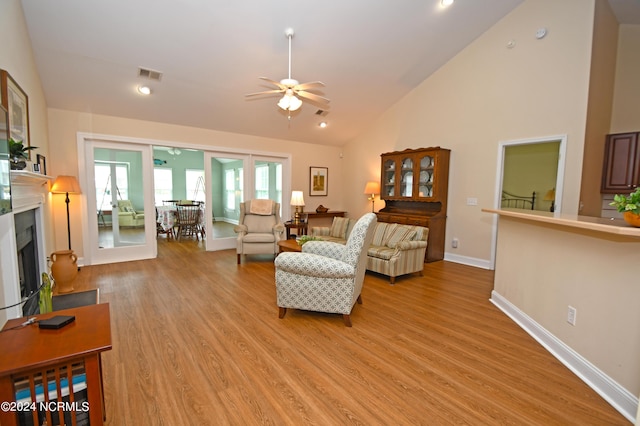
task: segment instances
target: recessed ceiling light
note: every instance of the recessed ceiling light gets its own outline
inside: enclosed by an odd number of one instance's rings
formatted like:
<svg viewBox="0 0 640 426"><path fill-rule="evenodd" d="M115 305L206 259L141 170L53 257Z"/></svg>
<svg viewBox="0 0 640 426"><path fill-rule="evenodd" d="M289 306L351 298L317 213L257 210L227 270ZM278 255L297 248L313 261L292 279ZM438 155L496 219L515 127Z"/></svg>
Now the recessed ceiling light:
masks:
<svg viewBox="0 0 640 426"><path fill-rule="evenodd" d="M147 95L151 94L151 89L147 86L138 86L138 89L137 89L140 94Z"/></svg>
<svg viewBox="0 0 640 426"><path fill-rule="evenodd" d="M317 125L321 128L325 128L327 127L327 123L323 121L324 122L321 122Z"/></svg>
<svg viewBox="0 0 640 426"><path fill-rule="evenodd" d="M453 4L454 0L441 0L441 4L443 7L447 7Z"/></svg>

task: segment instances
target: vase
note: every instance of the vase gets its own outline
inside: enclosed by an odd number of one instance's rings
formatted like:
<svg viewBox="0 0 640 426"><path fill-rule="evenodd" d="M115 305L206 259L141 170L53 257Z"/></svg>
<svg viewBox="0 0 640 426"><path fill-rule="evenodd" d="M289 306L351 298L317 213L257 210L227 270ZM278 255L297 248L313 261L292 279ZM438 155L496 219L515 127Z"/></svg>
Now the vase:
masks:
<svg viewBox="0 0 640 426"><path fill-rule="evenodd" d="M624 211L623 217L626 222L630 225L636 227L640 227L640 215L629 211L625 212Z"/></svg>
<svg viewBox="0 0 640 426"><path fill-rule="evenodd" d="M26 161L22 160L17 157L12 157L14 158L10 158L10 169L13 170L24 170L27 166L27 165Z"/></svg>
<svg viewBox="0 0 640 426"><path fill-rule="evenodd" d="M58 293L67 293L73 291L73 281L76 277L78 272L77 263L77 257L72 250L63 250L61 251L57 251L51 254L50 257L52 263L51 268L52 275L58 288Z"/></svg>

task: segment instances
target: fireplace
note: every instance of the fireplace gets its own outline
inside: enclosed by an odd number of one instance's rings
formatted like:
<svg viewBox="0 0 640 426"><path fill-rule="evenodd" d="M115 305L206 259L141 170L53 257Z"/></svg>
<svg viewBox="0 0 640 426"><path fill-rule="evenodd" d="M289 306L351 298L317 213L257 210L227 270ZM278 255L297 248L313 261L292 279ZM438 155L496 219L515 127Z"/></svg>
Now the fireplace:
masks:
<svg viewBox="0 0 640 426"><path fill-rule="evenodd" d="M39 264L39 248L37 242L37 227L35 213L35 209L31 209L14 215L19 280L20 292L20 297L23 302L34 294L37 290L39 286L40 269ZM39 312L38 302L39 298L36 294L22 306L23 316L33 315Z"/></svg>
<svg viewBox="0 0 640 426"><path fill-rule="evenodd" d="M39 286L41 274L48 271L46 253L50 249L47 243L48 228L50 209L47 202L48 184L51 177L31 172L11 170L11 196L12 212L0 216L0 305L7 308L0 311L0 326L8 319L15 318L39 312L39 296L34 293ZM35 295L27 304L23 303L30 294Z"/></svg>

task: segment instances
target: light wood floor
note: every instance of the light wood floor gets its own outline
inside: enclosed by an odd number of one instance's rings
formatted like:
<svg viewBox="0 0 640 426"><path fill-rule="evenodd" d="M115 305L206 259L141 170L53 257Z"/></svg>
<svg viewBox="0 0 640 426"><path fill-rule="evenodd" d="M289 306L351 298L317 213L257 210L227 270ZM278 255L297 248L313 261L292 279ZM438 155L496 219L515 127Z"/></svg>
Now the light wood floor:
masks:
<svg viewBox="0 0 640 426"><path fill-rule="evenodd" d="M424 277L399 278L393 287L384 276L366 273L362 305L356 305L352 314L353 328L345 328L341 316L289 310L285 318L278 320L272 257L254 256L238 267L235 251L205 252L198 243L171 244L159 239L159 258L152 260L84 267L75 283L76 290L99 287L102 302L110 302L113 349L103 355L107 425L246 425L250 424L385 425L423 424L520 425L629 425L623 417L489 302L493 272L447 262L426 264Z"/></svg>

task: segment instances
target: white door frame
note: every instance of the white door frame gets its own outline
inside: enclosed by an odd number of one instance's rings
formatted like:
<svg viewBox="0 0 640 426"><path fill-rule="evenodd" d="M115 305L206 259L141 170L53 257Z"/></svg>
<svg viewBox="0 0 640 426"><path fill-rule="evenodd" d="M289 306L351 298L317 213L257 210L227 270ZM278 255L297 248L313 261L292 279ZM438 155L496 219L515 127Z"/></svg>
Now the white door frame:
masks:
<svg viewBox="0 0 640 426"><path fill-rule="evenodd" d="M151 145L146 141L130 138L78 133L77 139L78 151L80 185L86 200L82 209L84 265L89 265L155 258L157 254L155 223L155 215L153 181L153 154ZM138 245L103 249L98 249L98 222L94 181L93 152L94 147L113 149L138 151L142 152L143 178L143 189L145 220L145 244Z"/></svg>
<svg viewBox="0 0 640 426"><path fill-rule="evenodd" d="M207 150L204 155L205 173L205 191L206 195L205 210L205 218L211 218L213 214L213 201L211 198L211 192L206 188L212 188L211 160L215 158L226 158L243 160L243 192L245 200L253 198L252 194L254 189L254 170L256 161L265 161L282 163L282 205L283 217L286 210L284 207L289 205L291 192L291 157L289 154L283 155L260 153L256 154L236 151L219 151ZM212 222L206 219L206 235L205 246L207 251L214 251L231 249L235 249L237 244L235 237L222 238L214 239L211 230ZM287 219L282 218L283 221Z"/></svg>
<svg viewBox="0 0 640 426"><path fill-rule="evenodd" d="M565 166L567 134L542 137L505 141L499 142L495 192L494 197L494 209L501 209L502 189L505 151L508 146L532 144L556 142L560 141L559 148L558 165L555 192L555 204L554 215L559 215L562 208L562 200ZM498 220L497 215L494 214L492 230L490 269L495 270L495 262L497 242Z"/></svg>

